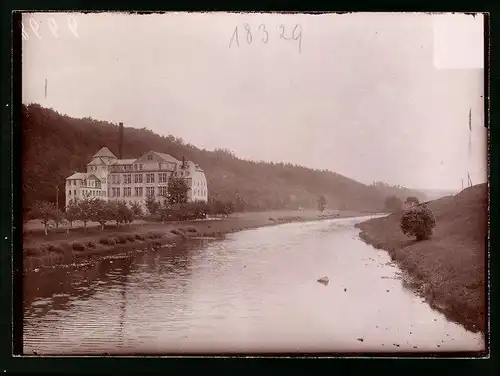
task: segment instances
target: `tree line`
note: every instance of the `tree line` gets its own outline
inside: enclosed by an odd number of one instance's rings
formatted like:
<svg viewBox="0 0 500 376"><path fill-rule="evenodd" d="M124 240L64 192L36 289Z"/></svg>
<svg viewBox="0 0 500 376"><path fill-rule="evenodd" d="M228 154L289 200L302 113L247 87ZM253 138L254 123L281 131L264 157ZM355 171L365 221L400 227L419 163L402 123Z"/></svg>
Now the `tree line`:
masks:
<svg viewBox="0 0 500 376"><path fill-rule="evenodd" d="M61 224L66 224L68 233L76 220L82 222L85 229L90 221L99 223L103 230L107 222L115 222L116 226L124 223L129 224L140 218L165 222L170 221L179 221L203 219L210 215L228 215L234 212L235 208L234 203L217 200L213 200L209 203L203 202L188 202L188 187L184 179L173 178L169 181L167 193L159 198L149 195L144 202L145 212L142 204L137 201L127 203L125 200L104 200L100 198L86 196L82 199L75 198L70 201L64 211L56 207L53 202L45 201L36 201L30 208L24 220L36 219L41 221L46 235L51 224L57 227Z"/></svg>

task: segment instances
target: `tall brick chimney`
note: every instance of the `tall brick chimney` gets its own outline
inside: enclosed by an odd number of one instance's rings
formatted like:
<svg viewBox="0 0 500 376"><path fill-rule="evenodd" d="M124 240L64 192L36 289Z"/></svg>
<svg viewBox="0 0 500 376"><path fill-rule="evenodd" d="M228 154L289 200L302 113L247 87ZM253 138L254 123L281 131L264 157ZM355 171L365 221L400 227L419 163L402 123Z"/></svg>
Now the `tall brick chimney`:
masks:
<svg viewBox="0 0 500 376"><path fill-rule="evenodd" d="M123 157L123 124L121 121L119 124L119 141L118 145L119 149L119 157L117 158L122 159Z"/></svg>

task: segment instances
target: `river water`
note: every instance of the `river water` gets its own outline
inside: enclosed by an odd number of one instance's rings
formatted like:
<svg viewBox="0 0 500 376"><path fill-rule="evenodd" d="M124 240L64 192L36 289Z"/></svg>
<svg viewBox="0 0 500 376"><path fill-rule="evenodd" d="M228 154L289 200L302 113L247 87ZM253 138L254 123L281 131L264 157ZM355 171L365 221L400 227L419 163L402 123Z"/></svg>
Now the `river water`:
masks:
<svg viewBox="0 0 500 376"><path fill-rule="evenodd" d="M354 224L367 218L340 219L279 225L234 233L219 241L195 241L178 248L168 248L106 258L89 264L45 269L25 274L23 346L25 354L121 354L170 354L229 352L319 352L476 351L485 349L483 337L467 331L432 309L411 291L403 287L398 268L391 264L387 253L367 245L360 240ZM318 283L317 279L326 276L330 279L327 285Z"/></svg>

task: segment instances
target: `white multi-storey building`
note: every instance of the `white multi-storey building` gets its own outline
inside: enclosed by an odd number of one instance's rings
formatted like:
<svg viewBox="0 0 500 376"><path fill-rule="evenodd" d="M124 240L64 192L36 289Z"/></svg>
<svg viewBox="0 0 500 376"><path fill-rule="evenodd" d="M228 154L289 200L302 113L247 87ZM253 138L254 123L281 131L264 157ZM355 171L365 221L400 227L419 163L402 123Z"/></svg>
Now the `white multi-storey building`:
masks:
<svg viewBox="0 0 500 376"><path fill-rule="evenodd" d="M159 201L166 200L169 179L173 177L184 179L188 186L188 202L200 201L208 202L208 192L205 174L199 166L191 161L180 161L167 154L150 151L136 159L118 159L108 148L103 147L92 157L92 161L87 164L87 173L75 173L66 179L66 207L72 199L79 199L87 197L101 198L105 200L112 199L126 200L128 203L137 202L144 206L146 198L150 195L154 197Z"/></svg>

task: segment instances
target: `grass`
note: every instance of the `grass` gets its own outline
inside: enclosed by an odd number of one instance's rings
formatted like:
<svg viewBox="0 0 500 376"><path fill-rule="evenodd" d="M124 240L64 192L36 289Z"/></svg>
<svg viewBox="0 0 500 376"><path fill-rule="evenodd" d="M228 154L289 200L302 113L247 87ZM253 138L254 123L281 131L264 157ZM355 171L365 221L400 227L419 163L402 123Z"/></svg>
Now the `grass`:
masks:
<svg viewBox="0 0 500 376"><path fill-rule="evenodd" d="M432 306L440 310L452 320L464 325L467 329L476 332L485 332L485 287L487 219L487 188L486 183L468 188L456 195L442 198L428 203L436 218L436 228L431 239L418 242L403 235L399 227L400 213L395 213L383 218L372 219L357 225L361 229L360 238L377 248L387 250L393 259L416 279L420 290Z"/></svg>
<svg viewBox="0 0 500 376"><path fill-rule="evenodd" d="M174 243L180 240L193 237L203 237L216 238L228 233L248 229L295 221L303 221L362 215L358 212L349 212L327 211L323 213L313 211L283 211L240 213L220 219L197 221L173 222L164 224L156 222L116 226L108 226L103 229L95 226L90 226L86 229L82 228L73 229L68 233L63 229L49 231L49 235L45 235L43 229L29 229L23 233L23 245L25 262L25 268L30 269L41 266L61 264L76 257L103 254L126 248L127 250L143 248L149 246L157 247L165 242ZM62 252L54 251L54 247L62 247L66 250ZM276 221L269 221L270 214L273 218L280 218Z"/></svg>

